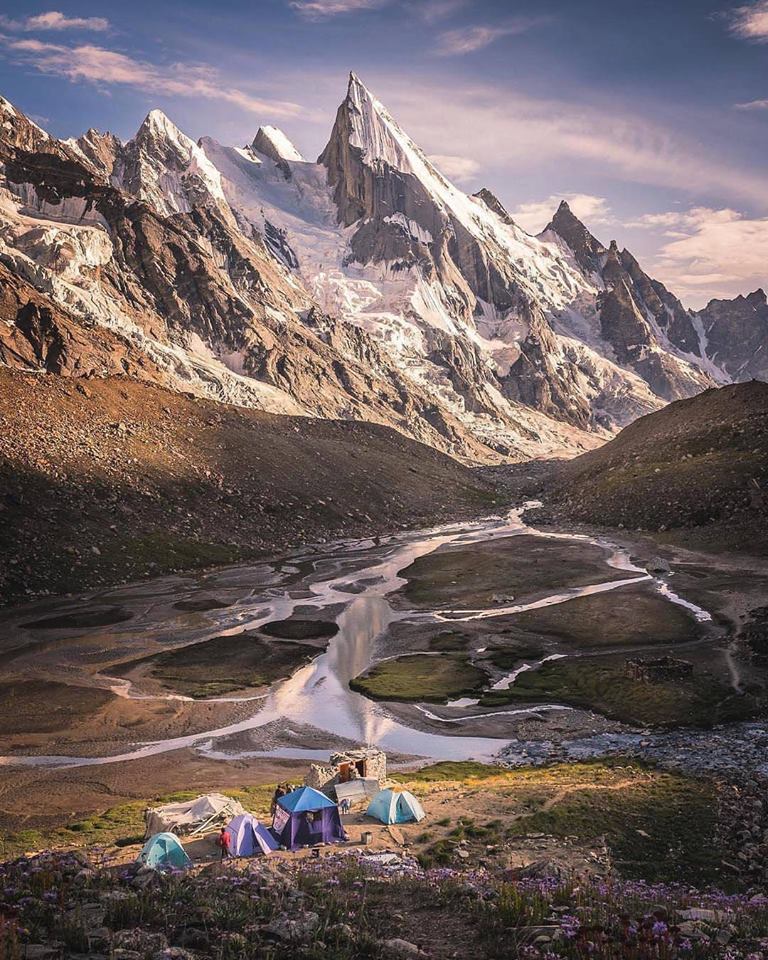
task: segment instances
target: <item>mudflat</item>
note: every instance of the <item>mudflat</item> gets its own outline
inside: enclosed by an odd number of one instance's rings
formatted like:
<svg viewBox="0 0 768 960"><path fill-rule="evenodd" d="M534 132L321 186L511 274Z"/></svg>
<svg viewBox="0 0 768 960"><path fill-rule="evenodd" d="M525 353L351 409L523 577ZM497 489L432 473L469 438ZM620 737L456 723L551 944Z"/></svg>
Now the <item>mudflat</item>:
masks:
<svg viewBox="0 0 768 960"><path fill-rule="evenodd" d="M399 606L462 608L482 608L497 604L530 602L553 591L630 578L633 574L610 567L606 561L606 551L597 545L524 534L467 545L442 546L432 553L417 560L400 573L409 581L394 599Z"/></svg>
<svg viewBox="0 0 768 960"><path fill-rule="evenodd" d="M509 625L565 646L582 648L649 645L675 645L696 640L701 634L701 628L688 611L662 597L651 585L643 584L605 593L575 598L566 603L526 611L509 617Z"/></svg>
<svg viewBox="0 0 768 960"><path fill-rule="evenodd" d="M201 699L265 686L290 675L293 671L320 652L316 646L289 641L267 641L254 632L245 632L227 636L221 636L126 664L114 672L119 676L132 680L148 678L158 682L161 688L179 694Z"/></svg>

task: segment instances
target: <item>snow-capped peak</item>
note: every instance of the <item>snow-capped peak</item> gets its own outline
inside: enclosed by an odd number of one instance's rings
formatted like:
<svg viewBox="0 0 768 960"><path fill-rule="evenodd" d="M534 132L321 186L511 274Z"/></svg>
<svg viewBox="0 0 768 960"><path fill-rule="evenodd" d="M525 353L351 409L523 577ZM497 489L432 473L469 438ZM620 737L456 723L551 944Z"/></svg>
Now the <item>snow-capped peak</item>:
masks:
<svg viewBox="0 0 768 960"><path fill-rule="evenodd" d="M208 159L197 143L185 134L159 109L153 109L146 117L133 140L126 145L126 162L122 185L131 193L149 202L164 215L187 212L197 204L209 202L226 205L220 173Z"/></svg>
<svg viewBox="0 0 768 960"><path fill-rule="evenodd" d="M4 97L0 96L0 113L5 114L12 116L16 116L17 112L14 106Z"/></svg>
<svg viewBox="0 0 768 960"><path fill-rule="evenodd" d="M345 103L349 120L349 143L363 151L367 161L383 161L394 169L424 178L424 174L441 177L421 150L402 129L383 104L374 96L354 73L350 73L347 95Z"/></svg>
<svg viewBox="0 0 768 960"><path fill-rule="evenodd" d="M302 162L304 158L292 142L282 130L273 126L267 125L260 127L252 143L253 150L277 162L283 161Z"/></svg>

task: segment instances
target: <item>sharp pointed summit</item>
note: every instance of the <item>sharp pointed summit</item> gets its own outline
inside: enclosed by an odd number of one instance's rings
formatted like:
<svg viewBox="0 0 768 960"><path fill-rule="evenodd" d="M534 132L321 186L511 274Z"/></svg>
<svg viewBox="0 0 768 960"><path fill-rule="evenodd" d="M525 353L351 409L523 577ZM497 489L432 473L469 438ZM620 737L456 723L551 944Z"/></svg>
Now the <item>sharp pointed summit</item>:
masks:
<svg viewBox="0 0 768 960"><path fill-rule="evenodd" d="M552 219L544 230L543 235L550 231L554 233L564 241L573 253L579 265L587 271L594 271L599 269L600 258L605 252L605 247L589 231L583 223L572 211L567 201L562 199Z"/></svg>
<svg viewBox="0 0 768 960"><path fill-rule="evenodd" d="M9 201L0 211L0 232L21 264L35 258L36 282L91 319L151 341L144 352L170 379L236 402L379 421L462 456L489 459L590 446L605 431L718 380L765 369L765 299L762 295L711 304L707 311L693 316L625 250L599 242L563 200L544 233L535 238L516 225L499 196L484 188L471 197L442 174L355 72L350 73L327 146L316 163L305 160L281 129L263 124L248 148L189 138L160 110L151 110L129 143L93 130L74 141L49 138L5 101L0 102L0 182ZM49 222L43 239L12 245L28 233L26 210ZM729 339L730 326L743 331L744 350L736 351Z"/></svg>
<svg viewBox="0 0 768 960"><path fill-rule="evenodd" d="M266 125L260 127L252 143L252 149L277 163L288 162L302 162L304 158L292 142L281 129L272 126Z"/></svg>
<svg viewBox="0 0 768 960"><path fill-rule="evenodd" d="M134 138L125 145L123 152L122 186L131 194L153 205L166 215L188 212L195 206L209 202L218 204L224 201L220 174L208 160L199 145L176 126L161 109L152 109L140 126Z"/></svg>

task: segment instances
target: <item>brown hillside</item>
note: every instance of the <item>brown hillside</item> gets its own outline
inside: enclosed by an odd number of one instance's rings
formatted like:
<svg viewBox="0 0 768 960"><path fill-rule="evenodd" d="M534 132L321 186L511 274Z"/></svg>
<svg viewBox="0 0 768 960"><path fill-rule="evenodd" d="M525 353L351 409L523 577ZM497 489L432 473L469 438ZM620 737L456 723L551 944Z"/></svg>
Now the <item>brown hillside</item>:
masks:
<svg viewBox="0 0 768 960"><path fill-rule="evenodd" d="M77 591L87 586L135 579L168 571L222 563L287 549L290 545L345 536L372 535L394 528L491 510L494 489L461 464L386 427L364 423L277 416L197 399L126 378L71 380L48 375L23 374L0 368L0 596L5 603L18 602L35 594Z"/></svg>
<svg viewBox="0 0 768 960"><path fill-rule="evenodd" d="M634 422L606 445L560 466L547 499L556 511L571 518L597 524L655 531L713 526L741 528L762 535L768 531L768 383L753 381L709 390L691 399L681 400Z"/></svg>

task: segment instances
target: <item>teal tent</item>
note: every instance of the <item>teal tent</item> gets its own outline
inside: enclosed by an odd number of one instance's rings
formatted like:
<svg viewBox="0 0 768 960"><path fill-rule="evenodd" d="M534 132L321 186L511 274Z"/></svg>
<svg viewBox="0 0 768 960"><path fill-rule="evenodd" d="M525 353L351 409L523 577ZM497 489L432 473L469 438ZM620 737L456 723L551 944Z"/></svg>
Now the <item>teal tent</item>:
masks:
<svg viewBox="0 0 768 960"><path fill-rule="evenodd" d="M154 869L184 869L190 867L192 863L179 840L174 834L166 832L153 835L145 844L136 861Z"/></svg>
<svg viewBox="0 0 768 960"><path fill-rule="evenodd" d="M367 815L372 817L386 824L414 822L418 822L425 818L425 813L418 799L410 791L393 788L379 791L368 806Z"/></svg>

